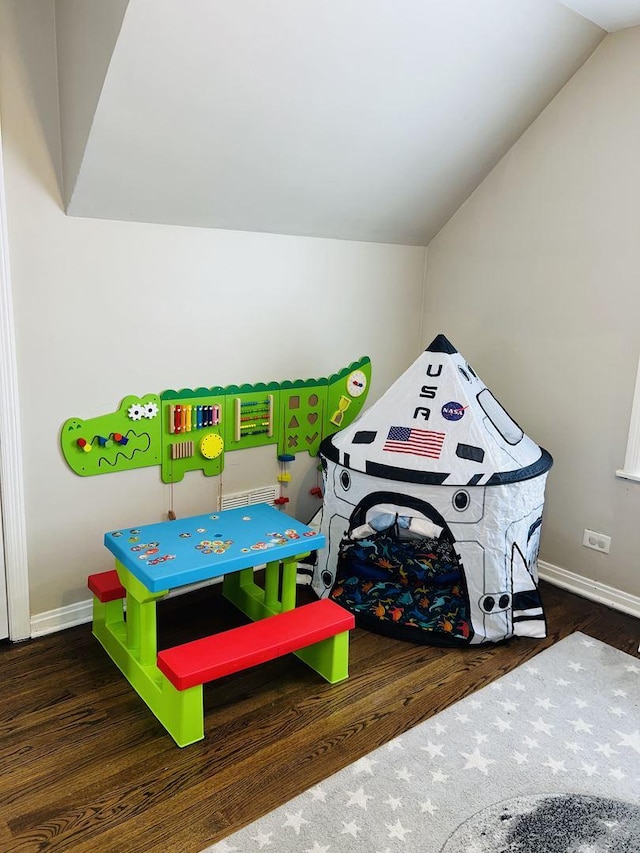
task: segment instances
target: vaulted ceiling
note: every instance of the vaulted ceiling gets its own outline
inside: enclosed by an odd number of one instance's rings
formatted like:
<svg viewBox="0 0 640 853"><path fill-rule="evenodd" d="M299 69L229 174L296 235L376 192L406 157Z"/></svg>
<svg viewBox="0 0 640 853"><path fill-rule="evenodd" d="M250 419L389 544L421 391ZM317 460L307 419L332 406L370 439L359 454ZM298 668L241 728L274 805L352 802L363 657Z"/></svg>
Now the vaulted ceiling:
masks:
<svg viewBox="0 0 640 853"><path fill-rule="evenodd" d="M640 0L260 0L55 0L64 190L68 215L219 228L426 245L595 48L608 31L640 24Z"/></svg>

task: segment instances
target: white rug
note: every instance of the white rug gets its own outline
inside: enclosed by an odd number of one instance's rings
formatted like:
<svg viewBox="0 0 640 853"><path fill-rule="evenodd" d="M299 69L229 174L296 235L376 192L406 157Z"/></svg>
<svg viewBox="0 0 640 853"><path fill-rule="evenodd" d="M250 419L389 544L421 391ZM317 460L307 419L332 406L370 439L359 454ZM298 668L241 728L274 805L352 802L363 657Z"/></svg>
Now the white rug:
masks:
<svg viewBox="0 0 640 853"><path fill-rule="evenodd" d="M577 632L536 656L532 662L522 666L365 757L252 824L207 849L207 853L353 853L592 853L640 853L640 660Z"/></svg>

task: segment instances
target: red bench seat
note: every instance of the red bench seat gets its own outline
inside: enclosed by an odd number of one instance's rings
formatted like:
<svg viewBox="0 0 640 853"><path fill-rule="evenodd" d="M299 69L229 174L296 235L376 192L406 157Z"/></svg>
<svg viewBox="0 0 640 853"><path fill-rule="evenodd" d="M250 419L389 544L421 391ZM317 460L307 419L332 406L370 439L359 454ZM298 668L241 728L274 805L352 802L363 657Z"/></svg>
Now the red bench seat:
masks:
<svg viewBox="0 0 640 853"><path fill-rule="evenodd" d="M184 690L296 651L352 629L355 624L354 616L339 605L327 598L244 625L159 652L157 660L158 667L178 690Z"/></svg>
<svg viewBox="0 0 640 853"><path fill-rule="evenodd" d="M116 569L99 573L88 576L88 587L100 602L104 603L125 598L127 592L120 582Z"/></svg>

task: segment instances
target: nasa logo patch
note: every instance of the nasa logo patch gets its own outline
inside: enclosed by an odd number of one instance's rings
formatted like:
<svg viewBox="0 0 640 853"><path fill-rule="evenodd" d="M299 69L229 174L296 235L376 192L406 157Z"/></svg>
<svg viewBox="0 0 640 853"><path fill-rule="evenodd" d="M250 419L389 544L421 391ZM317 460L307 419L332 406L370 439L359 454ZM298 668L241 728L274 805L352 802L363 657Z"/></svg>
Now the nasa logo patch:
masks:
<svg viewBox="0 0 640 853"><path fill-rule="evenodd" d="M465 409L461 404L455 401L450 401L442 406L441 413L444 418L449 421L458 421L463 417Z"/></svg>

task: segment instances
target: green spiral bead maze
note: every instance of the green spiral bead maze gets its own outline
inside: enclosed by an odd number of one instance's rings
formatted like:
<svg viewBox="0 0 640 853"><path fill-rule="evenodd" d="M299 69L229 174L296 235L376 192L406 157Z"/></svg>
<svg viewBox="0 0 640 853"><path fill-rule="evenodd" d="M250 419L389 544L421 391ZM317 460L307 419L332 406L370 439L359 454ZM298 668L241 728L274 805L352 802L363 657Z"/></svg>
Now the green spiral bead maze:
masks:
<svg viewBox="0 0 640 853"><path fill-rule="evenodd" d="M77 475L86 476L140 468L160 464L162 455L162 442L160 416L160 396L149 394L142 397L127 396L122 401L118 409L114 412L86 420L71 417L63 425L60 438L62 453L67 463Z"/></svg>

